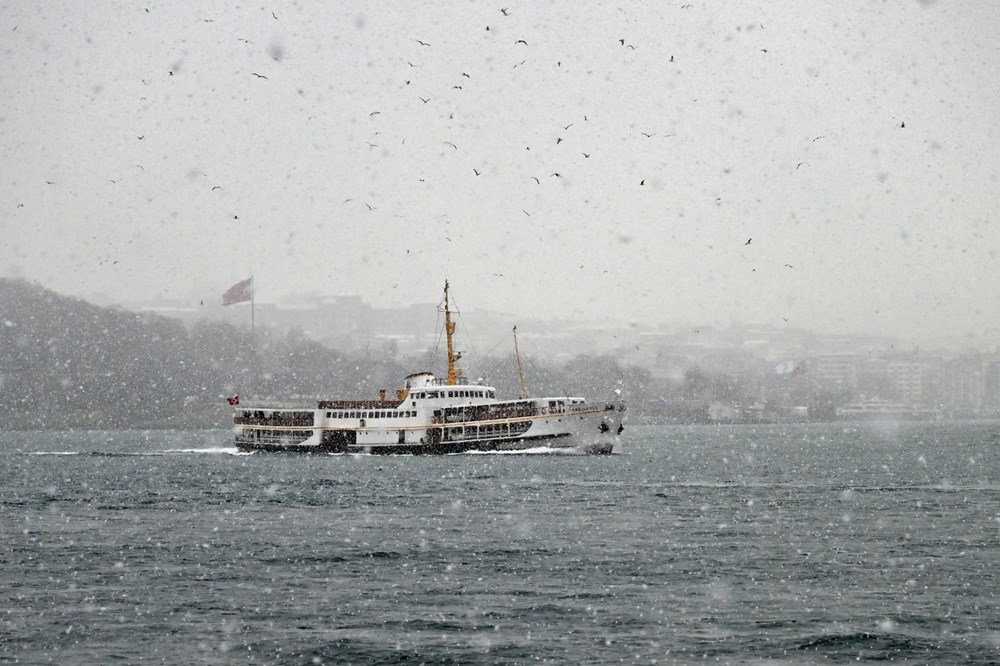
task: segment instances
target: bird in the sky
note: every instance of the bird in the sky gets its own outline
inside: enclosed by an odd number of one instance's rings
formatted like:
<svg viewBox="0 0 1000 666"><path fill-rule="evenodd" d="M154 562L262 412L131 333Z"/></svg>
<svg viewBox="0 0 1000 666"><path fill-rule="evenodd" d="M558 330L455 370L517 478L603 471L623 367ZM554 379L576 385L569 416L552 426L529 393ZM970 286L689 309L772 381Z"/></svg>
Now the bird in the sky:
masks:
<svg viewBox="0 0 1000 666"><path fill-rule="evenodd" d="M431 45L418 39L416 41L421 45L427 47L428 47Z"/></svg>
<svg viewBox="0 0 1000 666"><path fill-rule="evenodd" d="M536 177L530 177L535 180L537 184L540 184L540 180Z"/></svg>
<svg viewBox="0 0 1000 666"><path fill-rule="evenodd" d="M644 178L643 180L640 181L640 186L644 186L645 182Z"/></svg>
<svg viewBox="0 0 1000 666"><path fill-rule="evenodd" d="M585 158L589 158L590 156L590 154L586 153L581 153Z"/></svg>
<svg viewBox="0 0 1000 666"><path fill-rule="evenodd" d="M808 166L812 166L807 162L801 162L797 164L796 169L797 169L804 165Z"/></svg>
<svg viewBox="0 0 1000 666"><path fill-rule="evenodd" d="M137 140L143 140L145 137L145 135L139 135L141 136L137 136Z"/></svg>
<svg viewBox="0 0 1000 666"><path fill-rule="evenodd" d="M457 89L461 90L462 88L462 86L460 85L455 85L454 84L453 89Z"/></svg>
<svg viewBox="0 0 1000 666"><path fill-rule="evenodd" d="M477 176L481 175L481 171L480 173L477 169L473 168L473 170L476 176Z"/></svg>
<svg viewBox="0 0 1000 666"><path fill-rule="evenodd" d="M254 72L251 72L252 75L258 78L265 79L269 78L265 76Z"/></svg>
<svg viewBox="0 0 1000 666"><path fill-rule="evenodd" d="M422 102L426 104L427 103L430 101L430 98L426 98L419 97L419 98Z"/></svg>
<svg viewBox="0 0 1000 666"><path fill-rule="evenodd" d="M457 150L457 145L449 141L445 141L444 144L452 147Z"/></svg>
<svg viewBox="0 0 1000 666"><path fill-rule="evenodd" d="M223 188L220 187L222 186L214 186L213 188L212 186L212 191L218 190Z"/></svg>
<svg viewBox="0 0 1000 666"><path fill-rule="evenodd" d="M555 177L562 178L561 174L560 174L557 172L552 172L554 173L550 174L550 177Z"/></svg>
<svg viewBox="0 0 1000 666"><path fill-rule="evenodd" d="M826 137L823 134L812 139L813 142Z"/></svg>
<svg viewBox="0 0 1000 666"><path fill-rule="evenodd" d="M750 239L749 237L745 243L745 245L750 245L752 241L752 236Z"/></svg>
<svg viewBox="0 0 1000 666"><path fill-rule="evenodd" d="M645 132L640 132L647 138L651 138L655 136L654 134L650 134Z"/></svg>
<svg viewBox="0 0 1000 666"><path fill-rule="evenodd" d="M901 122L900 128L905 128L905 122Z"/></svg>
<svg viewBox="0 0 1000 666"><path fill-rule="evenodd" d="M562 142L562 141L561 137L557 137L557 142L556 140L557 145Z"/></svg>
<svg viewBox="0 0 1000 666"><path fill-rule="evenodd" d="M569 128L573 126L573 123L568 124L570 125L564 126L564 130L568 130Z"/></svg>
<svg viewBox="0 0 1000 666"><path fill-rule="evenodd" d="M462 71L462 76L467 78L471 78L467 73L463 72Z"/></svg>
<svg viewBox="0 0 1000 666"><path fill-rule="evenodd" d="M375 115L378 115L382 112L378 111L374 111L369 114L370 118L371 117Z"/></svg>
<svg viewBox="0 0 1000 666"><path fill-rule="evenodd" d="M527 43L525 40L521 39L520 39L515 42L515 46L517 44L522 44L527 45Z"/></svg>
<svg viewBox="0 0 1000 666"><path fill-rule="evenodd" d="M509 16L509 13L507 8L501 8L500 11L504 16Z"/></svg>

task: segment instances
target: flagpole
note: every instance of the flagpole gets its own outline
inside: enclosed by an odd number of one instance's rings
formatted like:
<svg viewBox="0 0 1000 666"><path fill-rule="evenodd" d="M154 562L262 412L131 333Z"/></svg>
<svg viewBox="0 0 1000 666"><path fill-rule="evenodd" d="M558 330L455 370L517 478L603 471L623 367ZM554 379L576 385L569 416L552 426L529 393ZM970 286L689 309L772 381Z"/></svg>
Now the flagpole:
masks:
<svg viewBox="0 0 1000 666"><path fill-rule="evenodd" d="M251 313L251 334L252 360L251 379L255 395L259 377L258 358L255 329L255 298L254 277L252 273L250 279Z"/></svg>
<svg viewBox="0 0 1000 666"><path fill-rule="evenodd" d="M253 274L250 278L251 312L251 316L252 338L255 338L255 298L254 287Z"/></svg>

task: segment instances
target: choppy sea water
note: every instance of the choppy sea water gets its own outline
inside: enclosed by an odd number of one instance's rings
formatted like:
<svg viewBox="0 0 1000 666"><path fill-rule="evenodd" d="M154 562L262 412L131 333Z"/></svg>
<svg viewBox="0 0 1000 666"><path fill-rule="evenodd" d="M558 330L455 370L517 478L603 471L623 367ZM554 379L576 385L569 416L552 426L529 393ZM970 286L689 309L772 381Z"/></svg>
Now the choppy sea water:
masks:
<svg viewBox="0 0 1000 666"><path fill-rule="evenodd" d="M532 663L808 663L823 662L996 663L1000 660L1000 423L957 424L630 427L617 455L502 454L425 457L235 454L229 432L0 432L0 661L19 663L511 664Z"/></svg>

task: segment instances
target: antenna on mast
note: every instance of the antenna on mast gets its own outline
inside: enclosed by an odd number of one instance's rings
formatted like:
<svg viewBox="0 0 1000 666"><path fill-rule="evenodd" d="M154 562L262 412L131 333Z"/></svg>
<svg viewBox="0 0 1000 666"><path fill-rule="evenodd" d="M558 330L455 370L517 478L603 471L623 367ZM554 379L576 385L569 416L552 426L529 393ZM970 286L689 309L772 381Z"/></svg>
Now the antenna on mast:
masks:
<svg viewBox="0 0 1000 666"><path fill-rule="evenodd" d="M516 324L513 328L513 332L515 352L515 358L519 381L519 399L524 399L528 397L528 395L525 383L525 379L520 358L516 333Z"/></svg>

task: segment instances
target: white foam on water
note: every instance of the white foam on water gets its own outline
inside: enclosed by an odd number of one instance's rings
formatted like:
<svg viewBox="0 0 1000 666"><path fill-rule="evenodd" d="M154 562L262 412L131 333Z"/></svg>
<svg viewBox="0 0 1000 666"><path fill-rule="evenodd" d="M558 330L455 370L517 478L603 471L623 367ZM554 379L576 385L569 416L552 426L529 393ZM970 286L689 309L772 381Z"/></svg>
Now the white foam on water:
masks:
<svg viewBox="0 0 1000 666"><path fill-rule="evenodd" d="M241 451L236 447L210 447L208 448L198 448L170 449L164 450L163 453L185 453L208 454L248 455L252 455L252 452L245 452Z"/></svg>
<svg viewBox="0 0 1000 666"><path fill-rule="evenodd" d="M453 455L558 455L587 455L584 451L574 448L567 447L563 448L556 448L544 446L515 450L499 450L487 451L473 450Z"/></svg>

